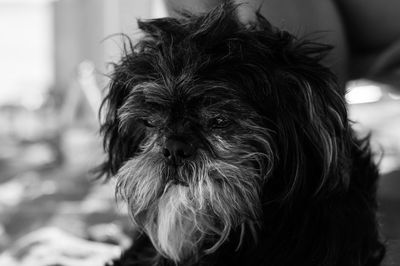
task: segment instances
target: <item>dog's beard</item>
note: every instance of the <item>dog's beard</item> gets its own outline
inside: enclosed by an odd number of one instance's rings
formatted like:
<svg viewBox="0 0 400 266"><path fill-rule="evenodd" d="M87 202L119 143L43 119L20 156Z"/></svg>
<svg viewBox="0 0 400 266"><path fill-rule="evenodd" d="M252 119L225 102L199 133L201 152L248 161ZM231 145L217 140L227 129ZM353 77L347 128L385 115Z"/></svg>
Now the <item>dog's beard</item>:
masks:
<svg viewBox="0 0 400 266"><path fill-rule="evenodd" d="M225 150L226 157L217 159L211 158L204 152L200 151L195 159L172 171L165 163L164 159L158 149L154 146L148 146L143 153L127 162L120 170L117 175L117 194L128 203L129 212L135 223L141 227L148 235L156 249L163 255L177 262L199 255L201 249L206 253L214 252L227 238L230 232L241 226L241 233L243 237L244 229L247 225L253 233L258 218L260 207L260 190L266 175L264 161L271 159L265 153L255 152L232 152L232 148L225 143L220 145L219 150ZM173 182L174 174L178 179L187 181L187 185L178 184Z"/></svg>

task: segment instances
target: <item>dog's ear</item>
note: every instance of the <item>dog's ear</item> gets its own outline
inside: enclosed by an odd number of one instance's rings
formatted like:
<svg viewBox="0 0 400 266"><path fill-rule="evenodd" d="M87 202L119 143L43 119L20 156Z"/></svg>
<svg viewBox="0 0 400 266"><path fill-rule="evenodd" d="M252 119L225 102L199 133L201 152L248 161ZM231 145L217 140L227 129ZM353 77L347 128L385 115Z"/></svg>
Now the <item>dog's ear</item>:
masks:
<svg viewBox="0 0 400 266"><path fill-rule="evenodd" d="M143 137L144 131L142 126L132 121L132 122L128 130L121 130L121 123L119 115L119 111L125 100L128 96L129 88L127 84L123 84L122 80L127 77L118 77L124 74L123 73L115 72L111 81L108 93L102 103L100 112L103 120L101 125L100 132L103 136L103 146L106 153L106 160L94 170L98 178L103 177L107 179L115 174L125 161L134 155Z"/></svg>
<svg viewBox="0 0 400 266"><path fill-rule="evenodd" d="M109 177L115 174L125 161L132 157L138 152L140 144L144 138L145 130L143 125L137 121L131 119L128 126L121 127L121 122L120 111L130 96L134 87L152 79L152 74L154 70L150 60L147 60L146 55L139 56L139 52L136 51L129 38L125 36L127 38L122 57L120 61L113 65L114 69L110 76L110 82L107 93L102 103L100 110L100 115L101 125L100 132L103 136L103 145L107 156L104 162L95 169L97 177Z"/></svg>
<svg viewBox="0 0 400 266"><path fill-rule="evenodd" d="M282 177L288 177L287 184L288 190L286 195L289 196L297 190L313 195L327 195L331 192L347 188L349 182L348 163L346 159L351 137L347 119L346 105L342 91L330 70L320 64L320 60L330 47L308 41L298 40L294 38L283 48L281 64L275 72L276 100L277 118L275 122L277 127L278 142L280 154Z"/></svg>

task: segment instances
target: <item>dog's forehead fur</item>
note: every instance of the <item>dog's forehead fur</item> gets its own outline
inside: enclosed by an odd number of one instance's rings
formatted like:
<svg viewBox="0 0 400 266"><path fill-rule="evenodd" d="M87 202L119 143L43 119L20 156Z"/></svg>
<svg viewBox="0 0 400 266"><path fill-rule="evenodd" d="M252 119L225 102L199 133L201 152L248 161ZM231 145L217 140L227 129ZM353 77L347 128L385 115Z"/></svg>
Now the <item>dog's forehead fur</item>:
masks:
<svg viewBox="0 0 400 266"><path fill-rule="evenodd" d="M323 53L327 51L329 47L313 43L298 42L292 35L274 28L261 16L255 25L244 25L239 22L235 13L235 8L231 6L224 9L217 9L206 15L199 16L189 15L181 19L167 18L144 21L139 21L139 27L146 36L135 45L129 45L120 63L116 67L112 85L117 83L126 88L119 93L119 99L131 98L140 103L144 102L160 107L175 107L203 106L220 101L234 100L253 108L271 108L281 100L288 100L287 96L279 99L279 95L285 93L284 89L288 84L298 82L288 75L298 62L302 62L305 68L315 68ZM260 103L260 98L270 95L271 102Z"/></svg>
<svg viewBox="0 0 400 266"><path fill-rule="evenodd" d="M232 82L232 73L238 72L246 65L244 60L254 63L254 58L244 57L244 51L251 52L246 46L252 43L249 39L250 32L237 22L231 13L225 14L215 14L208 17L200 17L195 20L181 20L168 18L139 22L139 28L146 34L144 38L132 48L132 51L127 51L123 61L127 72L143 75L144 81L150 81L158 83L169 92L178 90L194 96L199 90L192 90L193 86L199 81L213 83L227 81ZM252 64L247 63L248 67ZM196 86L197 89L202 86Z"/></svg>
<svg viewBox="0 0 400 266"><path fill-rule="evenodd" d="M254 58L248 58L246 63L242 50L249 43L245 35L246 29L227 13L223 19L228 21L209 21L203 18L187 24L174 19L165 19L143 22L139 22L139 27L146 33L146 37L135 46L132 51L127 53L124 59L124 66L129 84L132 78L136 80L128 90L128 97L133 98L139 103L145 102L155 106L167 108L206 106L211 107L219 102L225 102L220 107L232 108L233 103L244 102L249 93L250 81L248 75L245 82L240 78L247 73L255 73L260 71L255 64ZM230 27L222 31L218 23L225 23ZM127 82L122 79L118 79L119 82ZM147 71L141 75L143 70ZM213 37L209 35L218 35Z"/></svg>

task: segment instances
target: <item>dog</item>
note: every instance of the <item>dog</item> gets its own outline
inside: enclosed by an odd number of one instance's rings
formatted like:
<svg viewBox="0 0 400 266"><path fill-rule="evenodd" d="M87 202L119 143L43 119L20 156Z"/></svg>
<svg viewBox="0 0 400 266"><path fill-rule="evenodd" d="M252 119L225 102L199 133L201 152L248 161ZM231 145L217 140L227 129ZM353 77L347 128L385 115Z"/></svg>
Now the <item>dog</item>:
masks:
<svg viewBox="0 0 400 266"><path fill-rule="evenodd" d="M377 221L376 187L378 171L371 154L368 138L358 138L352 129L347 113L343 89L339 86L335 75L320 62L332 47L314 41L298 38L273 26L259 13L255 22L244 26L237 17L237 6L226 3L205 14L196 15L184 11L181 18L163 18L137 22L144 36L135 44L128 38L122 58L114 67L108 92L102 106L105 116L101 129L107 157L100 169L101 173L116 180L116 197L127 203L130 217L138 230L132 246L111 265L197 265L340 266L379 266L386 251L380 239Z"/></svg>

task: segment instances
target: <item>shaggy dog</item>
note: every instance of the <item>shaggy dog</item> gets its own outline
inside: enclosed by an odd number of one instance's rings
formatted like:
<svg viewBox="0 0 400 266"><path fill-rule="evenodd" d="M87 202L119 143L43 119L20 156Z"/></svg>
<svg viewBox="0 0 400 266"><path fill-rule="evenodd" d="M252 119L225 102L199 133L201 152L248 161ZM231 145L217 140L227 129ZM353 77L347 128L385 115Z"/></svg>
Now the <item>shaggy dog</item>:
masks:
<svg viewBox="0 0 400 266"><path fill-rule="evenodd" d="M357 139L349 124L343 90L338 86L335 76L319 62L331 48L325 45L297 38L272 26L260 15L255 23L245 26L238 21L235 6L225 4L204 15L184 13L182 19L166 18L138 22L145 36L135 45L128 40L122 59L115 67L109 90L102 106L107 115L101 128L108 157L101 168L102 173L117 178L116 195L127 203L130 216L140 232L134 239L133 244L113 265L256 265L279 266L375 266L380 264L385 250L379 239L376 217L376 186L378 172L371 156L368 140Z"/></svg>

